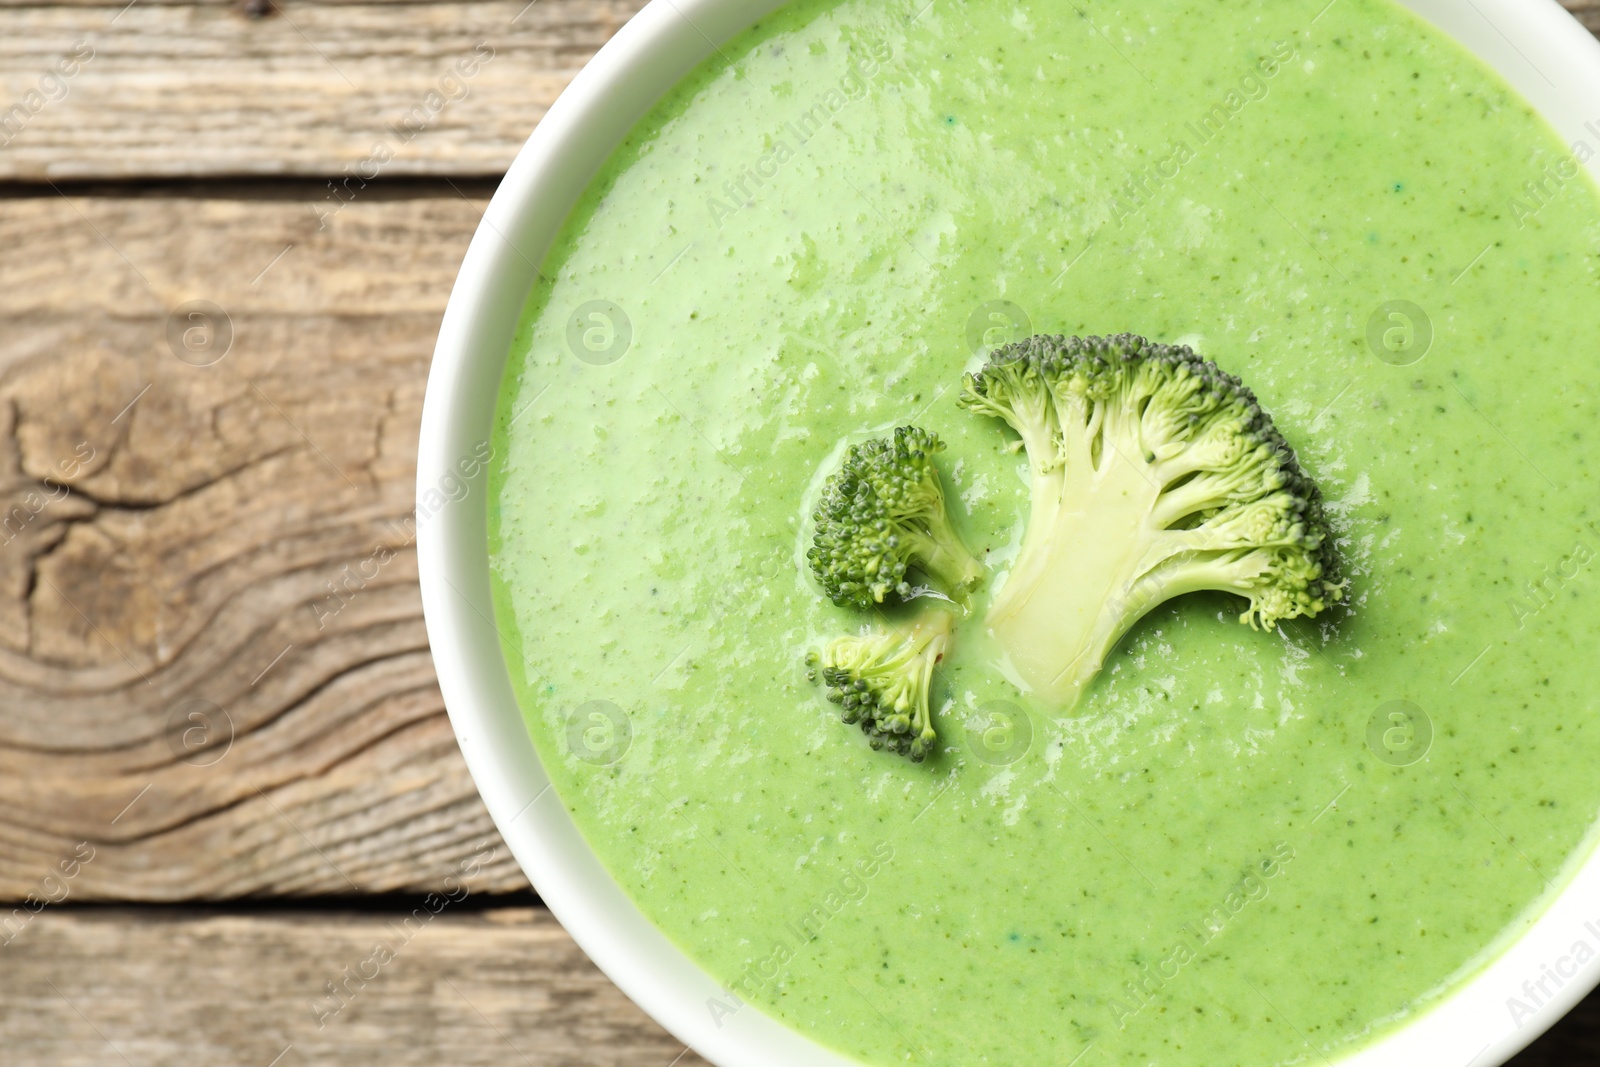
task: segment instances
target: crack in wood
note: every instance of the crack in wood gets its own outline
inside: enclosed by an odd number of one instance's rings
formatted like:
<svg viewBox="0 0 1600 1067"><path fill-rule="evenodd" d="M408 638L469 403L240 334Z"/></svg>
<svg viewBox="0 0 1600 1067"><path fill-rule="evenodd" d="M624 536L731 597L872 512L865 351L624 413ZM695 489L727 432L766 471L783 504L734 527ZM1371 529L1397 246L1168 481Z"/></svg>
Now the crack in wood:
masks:
<svg viewBox="0 0 1600 1067"><path fill-rule="evenodd" d="M433 329L478 213L452 190L451 199L377 197L351 205L320 235L297 202L165 197L0 199L0 233L62 251L44 266L0 260L0 313L12 313L0 352L0 497L39 484L60 450L91 438L97 455L35 523L24 565L20 538L0 570L0 811L0 895L23 894L73 841L95 840L103 852L75 883L76 899L168 899L349 892L341 877L258 797L258 787L366 890L434 888L466 847L495 833L456 750L428 659L409 532L417 427ZM94 229L134 258L162 291L205 294L235 319L235 347L218 367L188 368L166 350L163 321L140 289L81 286L81 277L125 270ZM169 746L168 715L190 697L226 710L236 735L216 766L193 766ZM338 613L317 610L345 564L356 565L382 543L394 552L379 575L342 597ZM131 673L32 571L47 576L150 675L154 691ZM353 489L241 384L252 379L344 470L361 473ZM517 890L527 883L506 852L482 872L483 890ZM297 246L252 288L249 266L267 263L292 240ZM150 792L112 828L107 821L148 784ZM31 640L5 643L26 612Z"/></svg>

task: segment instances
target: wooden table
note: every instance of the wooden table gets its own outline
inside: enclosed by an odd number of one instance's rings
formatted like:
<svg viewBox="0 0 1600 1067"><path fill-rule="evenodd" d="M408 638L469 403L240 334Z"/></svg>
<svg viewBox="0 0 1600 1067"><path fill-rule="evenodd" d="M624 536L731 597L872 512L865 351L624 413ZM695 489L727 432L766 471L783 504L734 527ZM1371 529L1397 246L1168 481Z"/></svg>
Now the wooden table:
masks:
<svg viewBox="0 0 1600 1067"><path fill-rule="evenodd" d="M7 1064L524 1064L683 1065L703 1063L643 1016L590 965L531 893L480 804L451 735L427 653L408 526L419 413L429 355L453 275L498 176L570 75L636 10L639 0L243 0L0 0L0 109L0 232L0 900L0 1060ZM1594 997L1516 1063L1594 1063L1600 1048L1600 997ZM1568 0L1592 28L1600 27L1600 0ZM383 567L362 566L380 545L394 552ZM395 958L370 963L380 941Z"/></svg>

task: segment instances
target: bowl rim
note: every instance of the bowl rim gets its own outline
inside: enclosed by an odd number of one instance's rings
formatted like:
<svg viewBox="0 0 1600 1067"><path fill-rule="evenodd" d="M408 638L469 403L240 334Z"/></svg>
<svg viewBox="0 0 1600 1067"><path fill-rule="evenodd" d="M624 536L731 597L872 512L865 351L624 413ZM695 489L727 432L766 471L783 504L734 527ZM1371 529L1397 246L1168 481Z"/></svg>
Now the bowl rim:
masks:
<svg viewBox="0 0 1600 1067"><path fill-rule="evenodd" d="M847 1067L858 1062L826 1048L742 1001L705 972L648 920L605 870L556 795L532 745L501 654L488 582L486 453L500 378L524 301L552 240L583 189L622 136L664 91L720 44L786 0L650 0L582 69L539 123L499 185L469 246L444 314L426 387L418 448L416 526L419 580L430 647L449 718L471 775L502 838L548 907L592 961L659 1024L718 1067ZM1600 905L1588 910L1586 900L1600 900L1600 851L1569 863L1565 883L1505 929L1491 959L1439 1000L1374 1043L1339 1053L1340 1067L1404 1067L1423 1062L1489 1067L1505 1063L1600 984ZM1590 177L1600 181L1600 103L1587 115L1576 100L1600 100L1600 42L1555 0L1397 0L1465 47L1522 95L1569 145L1588 144Z"/></svg>

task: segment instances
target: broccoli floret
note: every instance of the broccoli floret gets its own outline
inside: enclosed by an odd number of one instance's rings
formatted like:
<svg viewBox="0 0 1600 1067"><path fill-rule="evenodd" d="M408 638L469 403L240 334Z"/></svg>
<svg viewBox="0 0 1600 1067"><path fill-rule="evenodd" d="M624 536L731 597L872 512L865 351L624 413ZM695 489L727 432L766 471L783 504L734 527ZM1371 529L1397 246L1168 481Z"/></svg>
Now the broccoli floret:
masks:
<svg viewBox="0 0 1600 1067"><path fill-rule="evenodd" d="M930 718L929 699L934 669L947 650L954 625L954 613L939 607L925 610L905 628L874 628L860 635L835 638L824 648L820 661L822 678L829 700L842 705L842 720L848 724L859 723L873 750L888 749L921 763L930 753L937 738Z"/></svg>
<svg viewBox="0 0 1600 1067"><path fill-rule="evenodd" d="M1065 709L1076 703L1119 639L1145 614L1165 601L1192 591L1215 590L1238 594L1249 601L1239 621L1271 628L1280 620L1316 614L1345 596L1335 548L1316 485L1301 470L1293 452L1246 385L1186 347L1157 344L1129 333L1110 337L1037 336L996 349L981 372L966 376L961 404L974 412L998 416L1018 432L1031 466L1031 515L1016 562L990 608L986 623L1016 674L1039 697Z"/></svg>
<svg viewBox="0 0 1600 1067"><path fill-rule="evenodd" d="M829 598L839 605L869 611L892 595L904 601L919 597L906 576L912 569L928 577L945 596L967 592L981 580L983 568L962 543L950 523L940 477L931 457L945 447L937 435L913 426L898 427L890 437L851 446L839 470L827 480L814 516L815 533L808 557L813 573ZM859 723L873 746L924 761L936 740L928 705L934 667L947 651L955 618L947 606L925 606L908 625L880 627L829 642L819 660L829 699L842 705L845 723Z"/></svg>
<svg viewBox="0 0 1600 1067"><path fill-rule="evenodd" d="M812 571L828 597L836 604L867 610L891 594L906 600L913 592L906 573L913 567L938 583L947 595L976 586L984 570L962 543L950 524L939 474L931 458L945 446L935 434L909 425L895 429L892 438L874 440L851 446L840 469L828 479L814 515L815 534L808 556Z"/></svg>

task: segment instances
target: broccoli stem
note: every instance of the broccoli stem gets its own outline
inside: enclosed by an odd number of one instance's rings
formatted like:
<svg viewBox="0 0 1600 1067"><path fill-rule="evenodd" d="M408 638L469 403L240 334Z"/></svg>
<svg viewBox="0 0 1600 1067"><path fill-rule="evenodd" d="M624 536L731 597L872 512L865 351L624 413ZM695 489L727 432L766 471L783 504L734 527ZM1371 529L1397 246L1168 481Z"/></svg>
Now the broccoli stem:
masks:
<svg viewBox="0 0 1600 1067"><path fill-rule="evenodd" d="M980 583L985 573L983 566L971 555L940 511L937 521L930 522L927 534L913 533L900 536L910 536L915 547L916 567L933 580L938 587L960 593L972 589Z"/></svg>
<svg viewBox="0 0 1600 1067"><path fill-rule="evenodd" d="M1116 643L1142 612L1127 611L1146 598L1139 593L1140 581L1150 570L1152 539L1134 533L1149 526L1150 512L1160 492L1136 475L1102 477L1087 463L1052 473L1049 492L1036 494L1028 532L1040 531L1040 537L1028 537L988 615L987 625L1006 652L1010 666L1039 698L1064 709L1075 704Z"/></svg>
<svg viewBox="0 0 1600 1067"><path fill-rule="evenodd" d="M1148 462L1126 438L1119 445L1108 437L1097 455L1083 455L1035 480L1034 510L1027 540L988 614L987 626L1000 644L1014 673L1041 699L1068 711L1077 703L1113 648L1141 617L1165 600L1199 590L1223 590L1254 599L1251 582L1270 569L1270 553L1261 547L1204 527L1174 530L1171 494L1163 491L1163 477L1171 472ZM1197 506L1215 502L1195 495ZM1192 508L1178 518L1195 515Z"/></svg>

